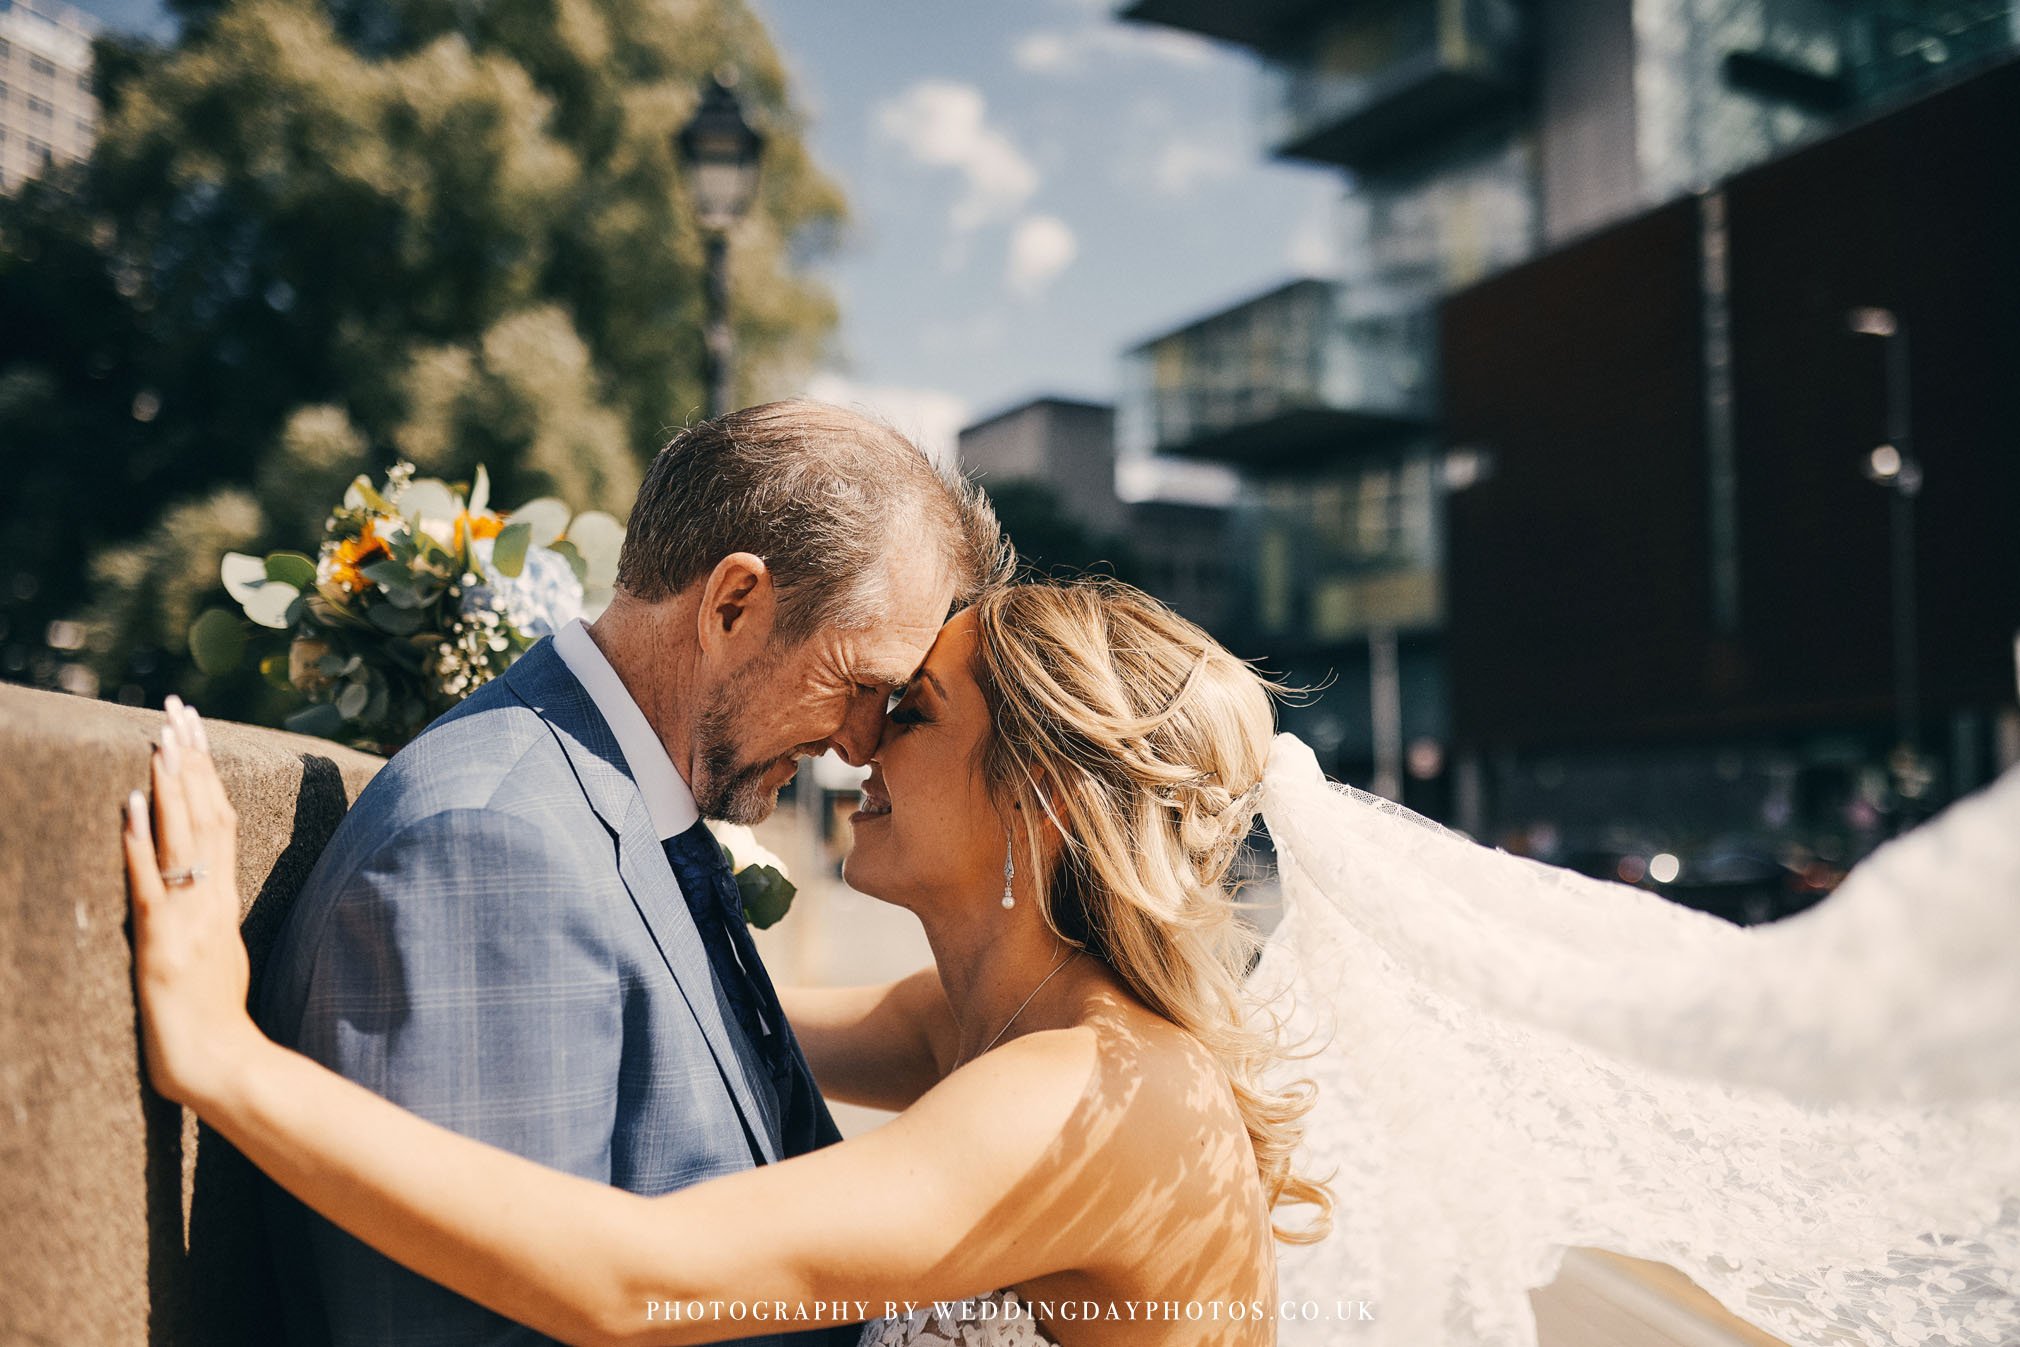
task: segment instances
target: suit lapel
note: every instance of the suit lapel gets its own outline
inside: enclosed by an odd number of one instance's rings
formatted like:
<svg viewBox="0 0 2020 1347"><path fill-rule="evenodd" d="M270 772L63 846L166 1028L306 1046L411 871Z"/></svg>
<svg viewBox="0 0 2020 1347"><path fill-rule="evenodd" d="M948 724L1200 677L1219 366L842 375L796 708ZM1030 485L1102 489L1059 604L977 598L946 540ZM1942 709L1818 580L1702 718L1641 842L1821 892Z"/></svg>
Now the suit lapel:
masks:
<svg viewBox="0 0 2020 1347"><path fill-rule="evenodd" d="M617 840L619 876L702 1033L757 1152L767 1164L779 1159L773 1124L751 1089L742 1057L722 1016L708 959L654 829L646 805L612 734L593 701L554 650L551 639L543 641L514 664L504 677L510 690L543 718L557 737L592 808Z"/></svg>

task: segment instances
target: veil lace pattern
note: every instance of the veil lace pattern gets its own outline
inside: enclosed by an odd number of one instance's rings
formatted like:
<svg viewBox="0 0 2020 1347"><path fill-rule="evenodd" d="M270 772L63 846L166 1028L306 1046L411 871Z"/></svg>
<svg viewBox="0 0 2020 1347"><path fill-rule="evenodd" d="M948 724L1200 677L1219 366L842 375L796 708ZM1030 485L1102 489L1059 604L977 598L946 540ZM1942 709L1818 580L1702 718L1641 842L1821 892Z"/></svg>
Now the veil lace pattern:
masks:
<svg viewBox="0 0 2020 1347"><path fill-rule="evenodd" d="M2020 770L1875 853L1814 909L1767 926L1740 928L1655 895L1492 851L1380 798L1327 782L1306 745L1279 735L1265 778L1262 812L1276 846L1287 912L1253 979L1312 1055L1283 1068L1318 1087L1301 1163L1334 1183L1336 1231L1322 1244L1280 1250L1280 1298L1317 1310L1281 1323L1282 1342L1536 1347L1527 1290L1552 1282L1566 1248L1588 1245L1674 1265L1739 1316L1793 1344L2012 1347L2020 1342Z"/></svg>

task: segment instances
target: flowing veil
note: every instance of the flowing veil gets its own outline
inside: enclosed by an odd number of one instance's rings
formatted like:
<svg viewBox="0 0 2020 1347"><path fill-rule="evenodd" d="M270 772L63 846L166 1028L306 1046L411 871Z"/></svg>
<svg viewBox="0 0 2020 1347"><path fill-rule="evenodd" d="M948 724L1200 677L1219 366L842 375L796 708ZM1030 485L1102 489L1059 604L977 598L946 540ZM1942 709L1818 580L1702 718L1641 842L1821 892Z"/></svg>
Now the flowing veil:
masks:
<svg viewBox="0 0 2020 1347"><path fill-rule="evenodd" d="M1264 778L1263 815L1277 849L1286 912L1251 980L1313 1054L1285 1068L1318 1087L1300 1163L1334 1184L1335 1233L1317 1246L1279 1246L1281 1299L1309 1307L1280 1326L1282 1342L1535 1347L1528 1291L1553 1281L1566 1248L1588 1245L1674 1265L1740 1317L1794 1344L2020 1345L2020 770L1875 853L1814 909L1763 927L1738 927L1650 894L1487 849L1383 799L1327 782L1306 745L1280 734Z"/></svg>

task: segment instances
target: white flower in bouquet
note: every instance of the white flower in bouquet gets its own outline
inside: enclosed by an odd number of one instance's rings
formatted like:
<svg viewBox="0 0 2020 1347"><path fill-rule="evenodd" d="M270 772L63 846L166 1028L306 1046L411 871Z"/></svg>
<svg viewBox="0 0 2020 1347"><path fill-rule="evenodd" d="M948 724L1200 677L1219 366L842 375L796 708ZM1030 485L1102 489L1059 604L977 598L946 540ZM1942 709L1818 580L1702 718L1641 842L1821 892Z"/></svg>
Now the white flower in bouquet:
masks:
<svg viewBox="0 0 2020 1347"><path fill-rule="evenodd" d="M517 576L502 575L492 563L495 539L481 538L471 544L471 557L476 564L479 582L464 589L459 610L466 618L492 612L511 624L521 634L531 640L554 634L584 611L584 587L565 557L547 547L536 544L527 548L523 567Z"/></svg>

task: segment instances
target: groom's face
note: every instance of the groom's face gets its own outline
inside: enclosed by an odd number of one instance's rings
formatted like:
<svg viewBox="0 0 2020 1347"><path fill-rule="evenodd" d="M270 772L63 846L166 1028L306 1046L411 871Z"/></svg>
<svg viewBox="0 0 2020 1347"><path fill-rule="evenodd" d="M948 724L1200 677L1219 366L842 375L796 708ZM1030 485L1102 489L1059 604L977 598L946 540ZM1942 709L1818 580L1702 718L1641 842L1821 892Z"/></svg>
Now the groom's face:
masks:
<svg viewBox="0 0 2020 1347"><path fill-rule="evenodd" d="M865 629L820 628L798 645L782 648L768 642L723 664L704 697L695 730L694 793L703 816L747 825L764 820L776 807L778 793L794 774L800 759L834 751L851 764L863 765L878 745L889 695L906 684L931 647L953 596L953 584L934 566L907 564L913 559L899 558L894 566L886 621Z"/></svg>

